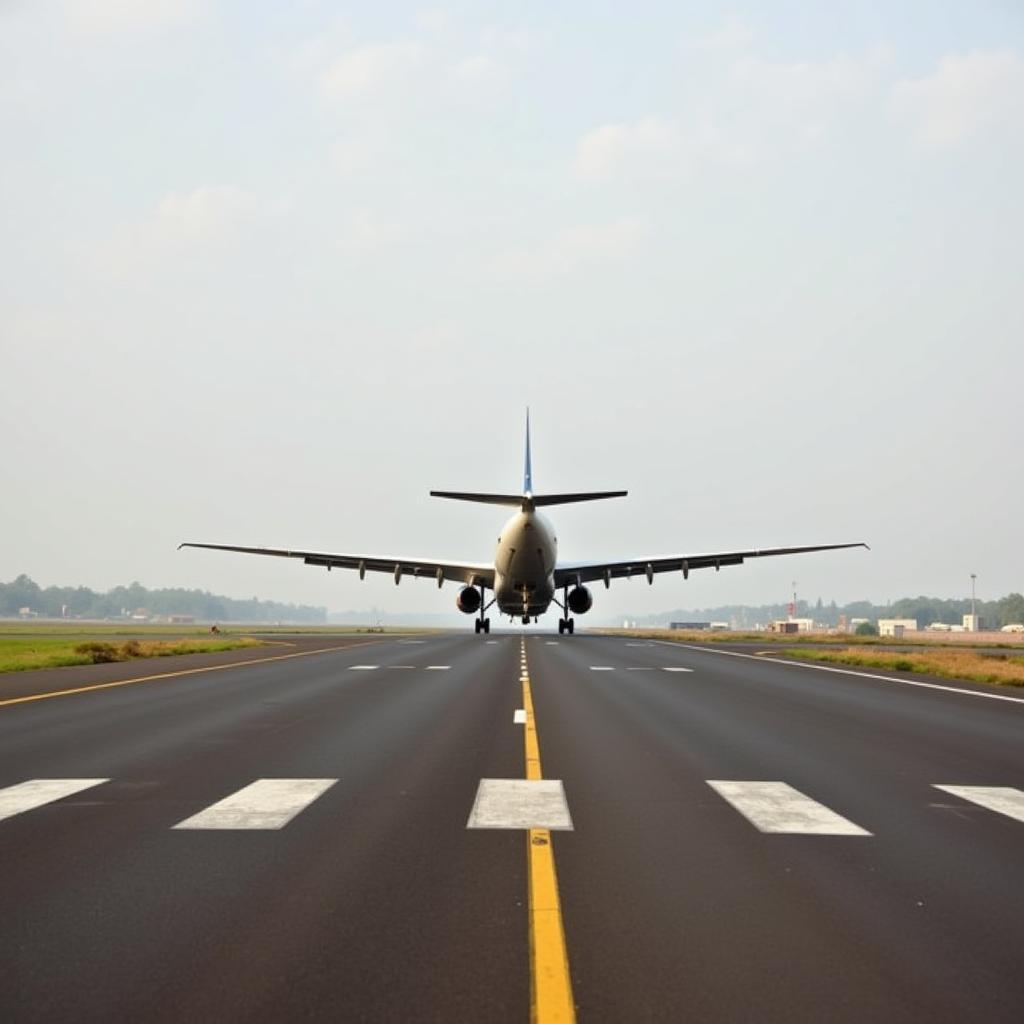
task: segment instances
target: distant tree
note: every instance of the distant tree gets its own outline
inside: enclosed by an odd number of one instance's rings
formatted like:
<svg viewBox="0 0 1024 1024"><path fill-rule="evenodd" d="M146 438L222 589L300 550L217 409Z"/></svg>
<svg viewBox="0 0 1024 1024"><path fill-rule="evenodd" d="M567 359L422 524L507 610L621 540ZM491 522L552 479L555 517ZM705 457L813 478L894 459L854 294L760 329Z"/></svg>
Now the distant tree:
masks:
<svg viewBox="0 0 1024 1024"><path fill-rule="evenodd" d="M874 623L866 621L858 624L855 630L855 635L862 636L874 636L878 635L878 630Z"/></svg>

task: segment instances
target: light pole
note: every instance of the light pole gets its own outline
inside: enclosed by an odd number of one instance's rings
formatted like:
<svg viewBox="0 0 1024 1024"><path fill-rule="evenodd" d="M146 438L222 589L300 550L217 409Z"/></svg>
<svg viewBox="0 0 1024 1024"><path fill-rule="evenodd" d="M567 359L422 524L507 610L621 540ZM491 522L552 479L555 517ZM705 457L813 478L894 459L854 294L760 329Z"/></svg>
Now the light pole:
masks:
<svg viewBox="0 0 1024 1024"><path fill-rule="evenodd" d="M976 604L975 591L976 577L976 573L971 573L970 576L972 583L972 631L977 631Z"/></svg>

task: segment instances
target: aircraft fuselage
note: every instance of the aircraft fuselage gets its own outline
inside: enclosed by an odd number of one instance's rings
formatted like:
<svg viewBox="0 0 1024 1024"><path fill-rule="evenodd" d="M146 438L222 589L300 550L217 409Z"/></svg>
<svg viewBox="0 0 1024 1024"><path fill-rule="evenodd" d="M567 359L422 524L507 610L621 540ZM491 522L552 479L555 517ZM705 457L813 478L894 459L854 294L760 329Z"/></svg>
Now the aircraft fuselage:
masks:
<svg viewBox="0 0 1024 1024"><path fill-rule="evenodd" d="M537 511L524 509L509 519L500 534L495 555L495 600L500 612L513 616L537 616L543 614L550 605L555 591L554 572L557 559L557 539L551 522Z"/></svg>

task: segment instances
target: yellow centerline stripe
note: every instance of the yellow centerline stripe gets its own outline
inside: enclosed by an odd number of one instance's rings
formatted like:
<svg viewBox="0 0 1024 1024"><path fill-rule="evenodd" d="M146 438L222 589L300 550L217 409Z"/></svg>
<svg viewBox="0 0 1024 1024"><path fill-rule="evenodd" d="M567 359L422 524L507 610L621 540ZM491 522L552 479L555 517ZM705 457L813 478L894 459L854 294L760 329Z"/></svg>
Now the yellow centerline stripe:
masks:
<svg viewBox="0 0 1024 1024"><path fill-rule="evenodd" d="M550 1024L554 1022L575 1022L576 1018L550 829L532 829L527 832L531 983L531 1021L535 1024ZM524 709L526 713L525 742L526 778L530 780L542 780L541 762L528 669L521 676Z"/></svg>
<svg viewBox="0 0 1024 1024"><path fill-rule="evenodd" d="M61 697L164 679L223 670L344 650L382 642L378 640L369 640L349 645L325 648L234 662L221 665L207 666L101 683L38 694L28 695L0 700L0 707Z"/></svg>

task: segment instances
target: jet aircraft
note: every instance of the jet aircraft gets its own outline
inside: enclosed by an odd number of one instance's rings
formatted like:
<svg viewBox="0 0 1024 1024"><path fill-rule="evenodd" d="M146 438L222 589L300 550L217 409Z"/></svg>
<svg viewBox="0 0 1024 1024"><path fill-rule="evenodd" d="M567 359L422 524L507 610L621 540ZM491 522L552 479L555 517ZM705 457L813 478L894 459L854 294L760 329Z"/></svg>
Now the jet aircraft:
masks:
<svg viewBox="0 0 1024 1024"><path fill-rule="evenodd" d="M502 529L492 563L455 562L426 559L307 551L193 542L184 542L180 546L300 559L309 565L357 570L362 580L367 571L391 574L398 585L403 576L434 578L440 588L447 579L462 584L455 602L460 612L475 615L475 632L490 633L488 610L496 604L499 612L527 624L546 613L552 602L563 612L558 622L559 633L574 633L575 617L590 611L594 599L586 584L600 581L609 589L612 579L644 574L650 585L656 573L680 572L685 580L692 570L742 564L746 559L866 546L864 542L641 557L611 561L558 562L557 539L552 523L538 510L550 506L626 496L626 490L546 494L533 493L529 416L527 412L524 480L522 494L499 494L447 491L430 491L436 497L518 508Z"/></svg>

